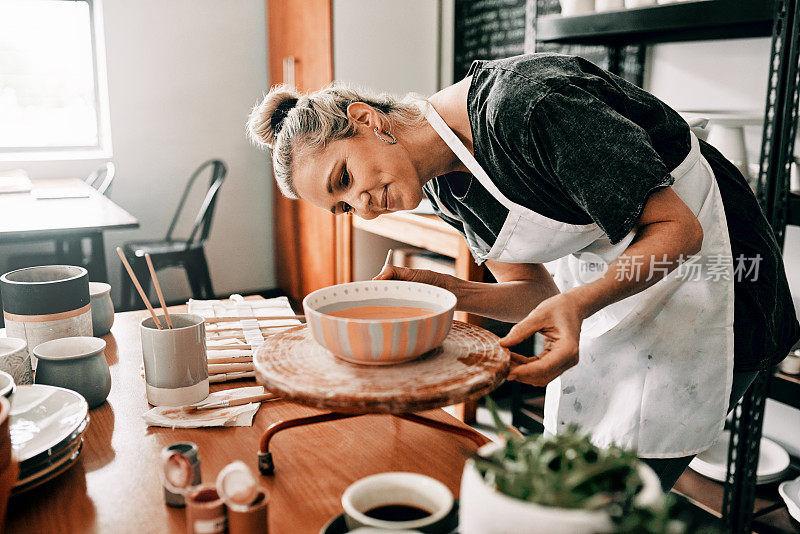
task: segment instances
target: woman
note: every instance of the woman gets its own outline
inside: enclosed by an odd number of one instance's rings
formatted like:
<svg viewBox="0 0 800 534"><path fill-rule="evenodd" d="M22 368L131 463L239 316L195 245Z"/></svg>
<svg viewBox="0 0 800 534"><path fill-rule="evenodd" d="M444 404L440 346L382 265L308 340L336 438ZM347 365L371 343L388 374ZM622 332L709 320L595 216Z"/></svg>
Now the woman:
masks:
<svg viewBox="0 0 800 534"><path fill-rule="evenodd" d="M276 86L252 112L247 129L255 143L272 148L274 173L283 194L304 199L335 214L350 213L368 219L393 211L413 209L426 193L441 218L463 233L477 262L486 264L498 283L467 282L432 272L388 267L377 278L413 280L445 287L457 294L459 310L517 323L501 342L510 347L539 331L545 338L544 352L530 359L517 355L509 378L546 387L545 428L552 433L577 424L601 447L613 443L635 450L655 468L665 489L671 487L694 455L710 446L720 434L726 414L758 374L783 358L800 334L776 241L741 173L712 147L696 138L679 114L648 93L580 58L545 53L474 63L465 79L424 100L411 96L403 100L335 86L304 96ZM554 281L542 264L559 259Z"/></svg>

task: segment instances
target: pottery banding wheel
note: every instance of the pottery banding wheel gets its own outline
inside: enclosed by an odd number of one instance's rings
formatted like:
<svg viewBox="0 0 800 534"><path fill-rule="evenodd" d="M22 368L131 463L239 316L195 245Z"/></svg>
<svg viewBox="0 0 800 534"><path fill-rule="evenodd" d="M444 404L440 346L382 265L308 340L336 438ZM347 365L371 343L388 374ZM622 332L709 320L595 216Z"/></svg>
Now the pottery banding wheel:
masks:
<svg viewBox="0 0 800 534"><path fill-rule="evenodd" d="M257 378L268 390L285 398L313 407L348 413L405 413L422 411L459 403L485 395L500 385L509 372L510 352L499 345L497 336L481 328L454 320L452 327L442 346L409 362L386 366L368 366L349 363L337 357L314 341L306 325L269 336L263 345L255 352L253 360Z"/></svg>

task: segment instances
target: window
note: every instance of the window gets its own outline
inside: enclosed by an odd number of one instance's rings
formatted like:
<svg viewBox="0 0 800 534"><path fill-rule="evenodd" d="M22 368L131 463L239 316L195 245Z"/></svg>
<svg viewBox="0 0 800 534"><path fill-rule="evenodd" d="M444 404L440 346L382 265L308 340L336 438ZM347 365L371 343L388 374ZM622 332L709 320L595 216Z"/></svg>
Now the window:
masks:
<svg viewBox="0 0 800 534"><path fill-rule="evenodd" d="M110 146L101 25L98 0L1 0L0 5L0 160L51 159L68 159L84 157L110 157Z"/></svg>

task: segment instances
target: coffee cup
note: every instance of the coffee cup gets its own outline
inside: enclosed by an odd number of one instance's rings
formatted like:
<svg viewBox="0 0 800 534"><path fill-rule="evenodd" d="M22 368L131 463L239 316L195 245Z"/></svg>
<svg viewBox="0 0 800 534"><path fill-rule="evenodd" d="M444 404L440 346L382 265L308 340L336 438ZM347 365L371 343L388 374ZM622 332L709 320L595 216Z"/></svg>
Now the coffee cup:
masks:
<svg viewBox="0 0 800 534"><path fill-rule="evenodd" d="M348 529L352 530L362 527L392 530L412 530L427 533L438 533L444 531L447 517L453 507L454 501L452 493L444 484L430 477L418 473L402 472L388 472L365 477L350 485L342 495L342 504Z"/></svg>
<svg viewBox="0 0 800 534"><path fill-rule="evenodd" d="M19 385L33 384L33 377L30 354L29 355L26 340L18 338L0 338L0 370L9 374L13 377L15 383Z"/></svg>
<svg viewBox="0 0 800 534"><path fill-rule="evenodd" d="M170 314L173 328L159 329L151 316L140 322L140 329L145 375L147 399L150 404L157 406L181 406L199 402L209 395L209 384L204 323L204 317L192 314ZM164 317L160 315L159 320L162 325L167 325Z"/></svg>

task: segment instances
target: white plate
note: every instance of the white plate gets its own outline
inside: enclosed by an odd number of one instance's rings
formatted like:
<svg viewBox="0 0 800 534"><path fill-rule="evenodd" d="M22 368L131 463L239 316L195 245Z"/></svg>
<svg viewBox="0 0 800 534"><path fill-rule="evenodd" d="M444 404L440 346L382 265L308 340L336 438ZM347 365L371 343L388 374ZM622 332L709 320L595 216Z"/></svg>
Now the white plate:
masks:
<svg viewBox="0 0 800 534"><path fill-rule="evenodd" d="M724 482L726 476L728 447L730 435L729 431L725 430L713 446L699 454L690 462L689 467L702 475L715 480ZM777 481L789 466L790 460L788 453L779 445L773 441L763 437L760 446L760 452L757 470L757 484L763 484Z"/></svg>
<svg viewBox="0 0 800 534"><path fill-rule="evenodd" d="M779 493L785 502L789 513L795 520L800 521L800 477L793 480L781 483L778 488Z"/></svg>
<svg viewBox="0 0 800 534"><path fill-rule="evenodd" d="M14 395L10 415L10 431L13 453L18 462L22 462L51 448L70 436L81 424L88 414L88 404L81 395L68 389L36 384L37 385L20 385Z"/></svg>

